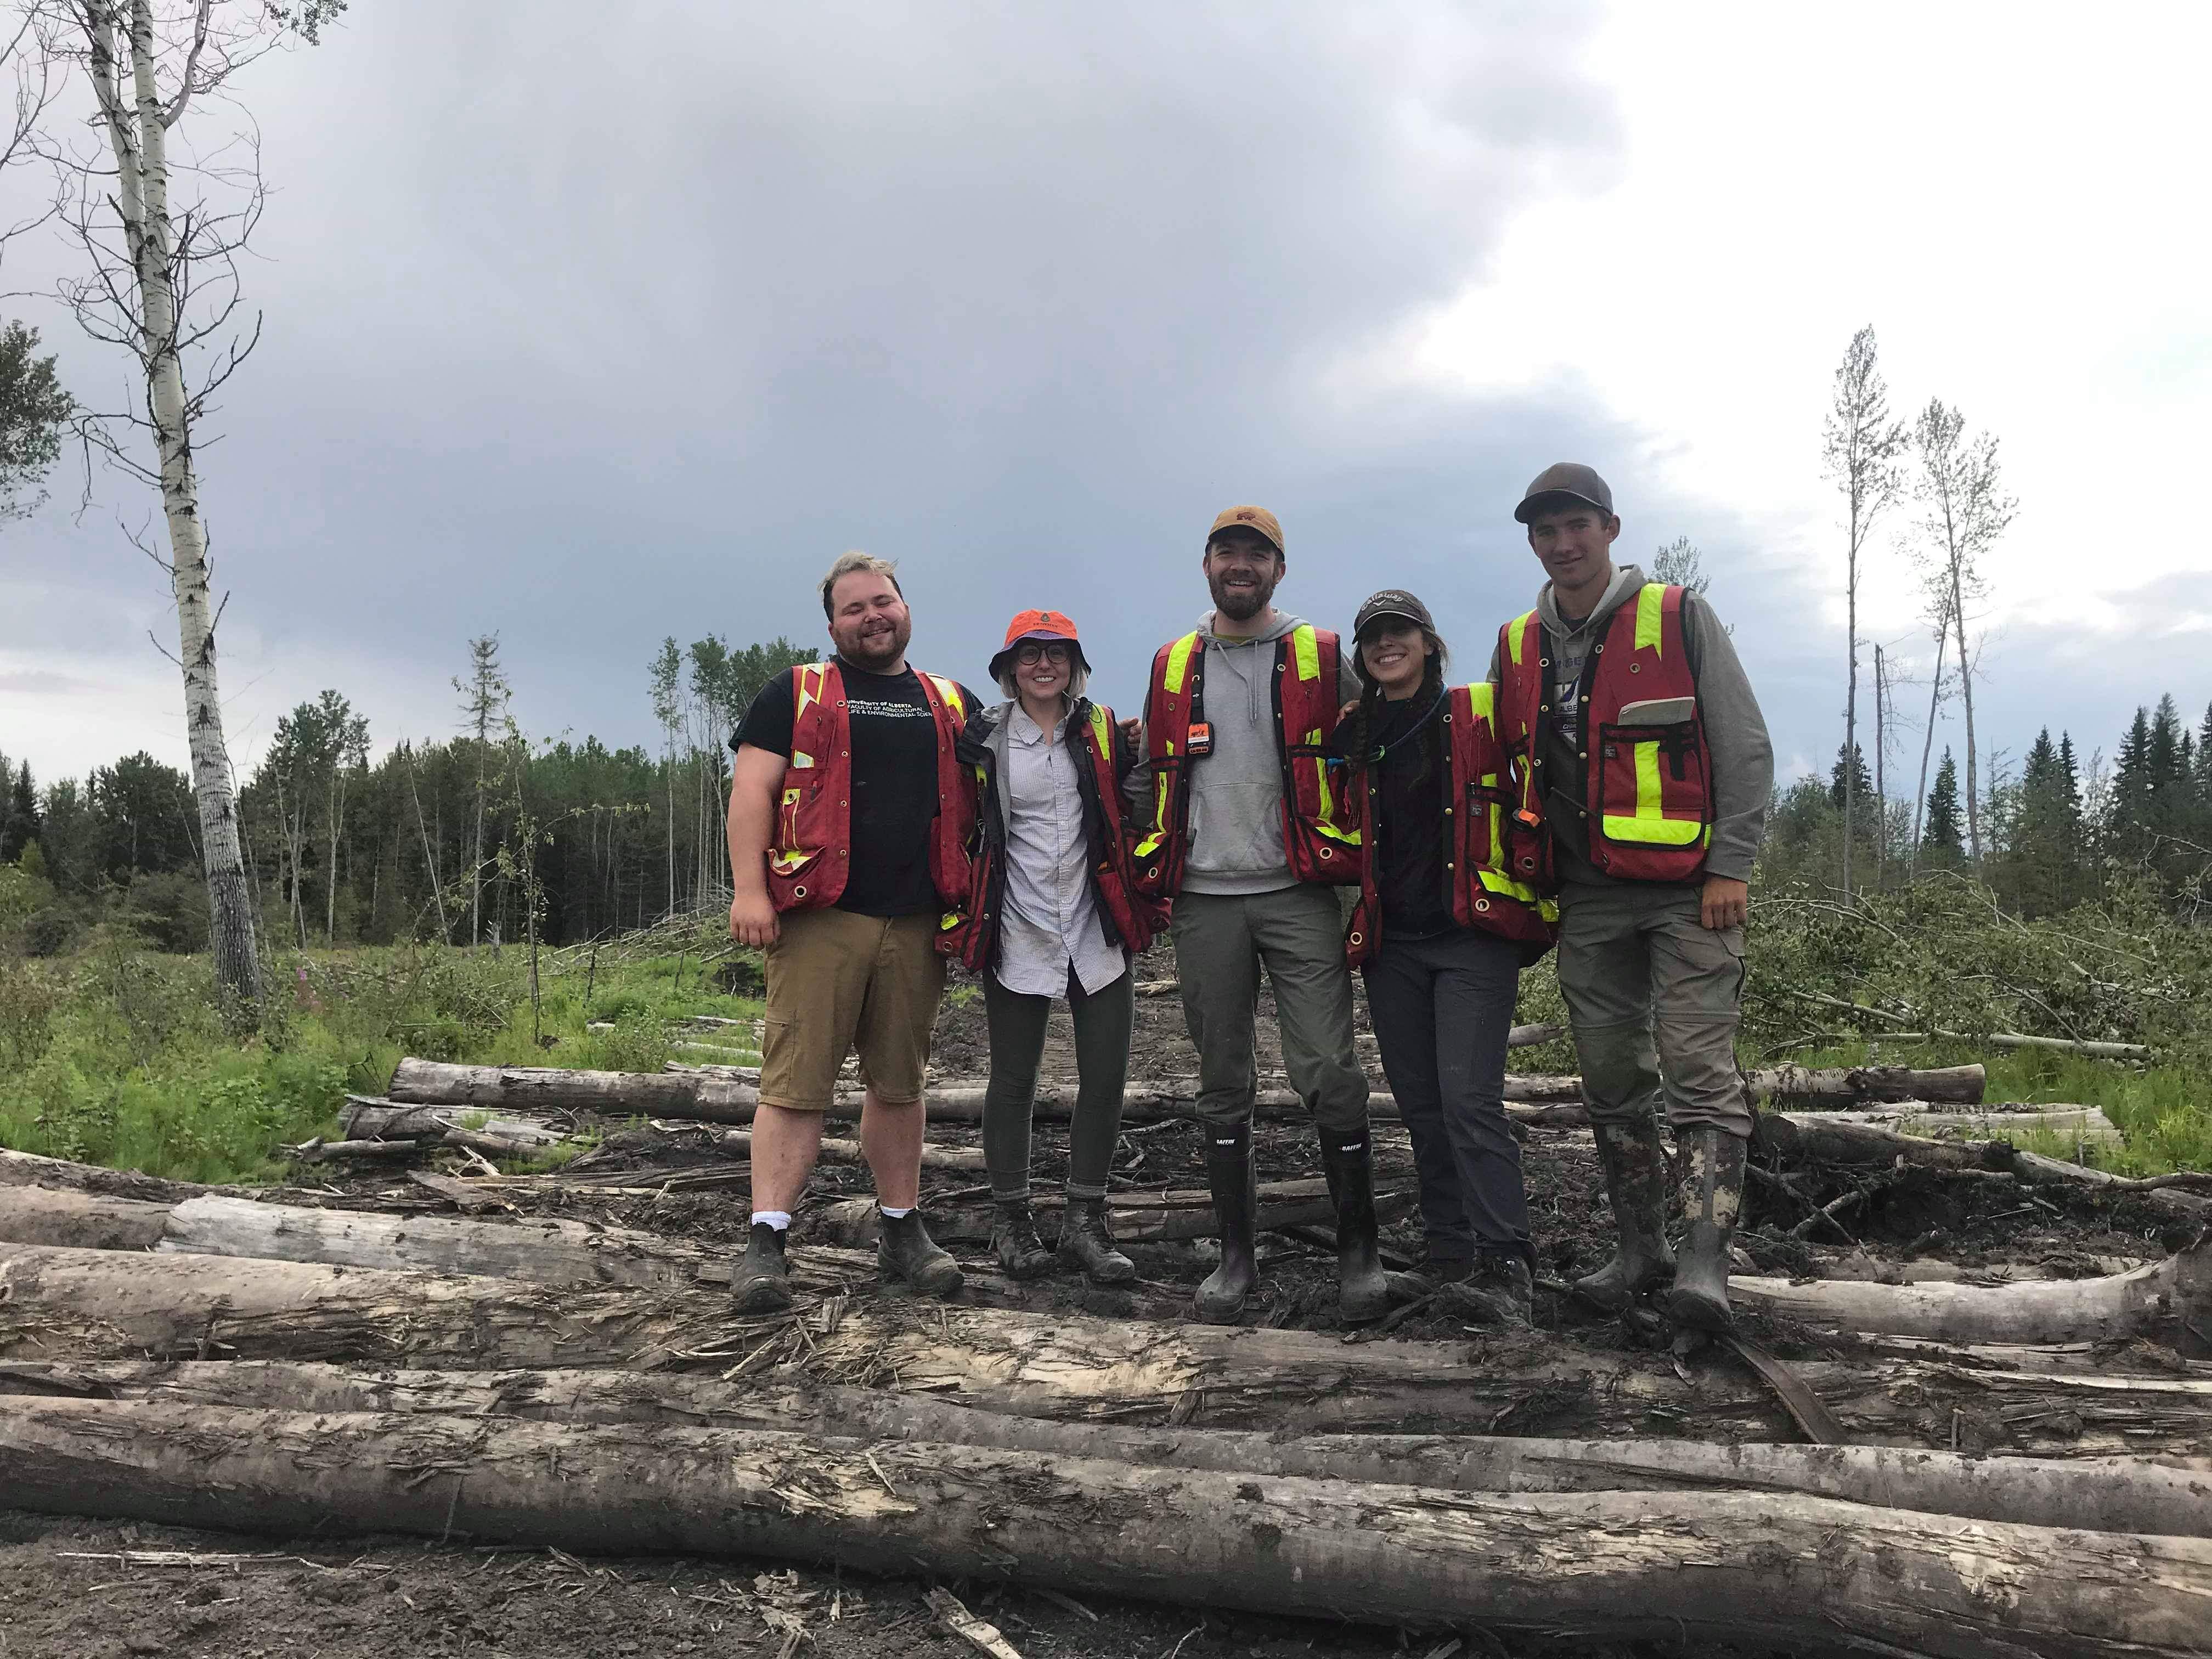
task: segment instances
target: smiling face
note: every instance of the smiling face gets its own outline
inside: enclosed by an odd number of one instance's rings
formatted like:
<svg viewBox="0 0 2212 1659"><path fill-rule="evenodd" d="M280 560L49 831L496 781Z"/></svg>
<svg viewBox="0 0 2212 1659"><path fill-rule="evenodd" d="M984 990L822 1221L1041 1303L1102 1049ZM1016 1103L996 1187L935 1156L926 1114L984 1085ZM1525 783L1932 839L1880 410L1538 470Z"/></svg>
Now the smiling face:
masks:
<svg viewBox="0 0 2212 1659"><path fill-rule="evenodd" d="M1013 657L1013 672L1016 681L1024 696L1043 703L1066 693L1072 682L1074 647L1065 641L1028 640L1018 646Z"/></svg>
<svg viewBox="0 0 2212 1659"><path fill-rule="evenodd" d="M912 629L908 608L890 577L878 571L852 571L839 579L831 591L829 632L838 655L854 666L868 672L894 672L902 661Z"/></svg>
<svg viewBox="0 0 2212 1659"><path fill-rule="evenodd" d="M1267 609L1286 567L1281 553L1261 534L1238 526L1220 532L1208 544L1201 560L1214 605L1221 615L1237 623L1249 622Z"/></svg>
<svg viewBox="0 0 2212 1659"><path fill-rule="evenodd" d="M1620 520L1589 504L1566 501L1556 508L1534 516L1528 525L1528 542L1557 589L1570 600L1587 596L1593 600L1602 593L1613 572L1609 551L1620 530Z"/></svg>
<svg viewBox="0 0 2212 1659"><path fill-rule="evenodd" d="M1361 663L1367 678L1382 689L1386 697L1395 700L1411 695L1421 684L1431 653L1421 627L1407 618L1385 617L1373 624L1360 643Z"/></svg>

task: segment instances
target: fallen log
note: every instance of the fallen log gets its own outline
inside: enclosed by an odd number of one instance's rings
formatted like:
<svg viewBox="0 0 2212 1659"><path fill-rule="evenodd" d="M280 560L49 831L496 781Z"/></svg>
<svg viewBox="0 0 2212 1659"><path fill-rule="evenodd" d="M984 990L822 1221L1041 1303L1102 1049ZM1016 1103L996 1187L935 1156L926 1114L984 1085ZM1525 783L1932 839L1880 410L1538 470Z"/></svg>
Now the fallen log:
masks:
<svg viewBox="0 0 2212 1659"><path fill-rule="evenodd" d="M498 1114L464 1106L428 1106L401 1104L366 1097L349 1096L339 1121L345 1134L365 1139L417 1138L435 1139L459 1129L540 1147L554 1146L573 1138L534 1118Z"/></svg>
<svg viewBox="0 0 2212 1659"><path fill-rule="evenodd" d="M76 1188L0 1185L0 1239L20 1243L106 1250L149 1250L158 1243L174 1204L138 1199L96 1195Z"/></svg>
<svg viewBox="0 0 2212 1659"><path fill-rule="evenodd" d="M213 1188L198 1183L174 1182L140 1174L0 1149L0 1187L33 1186L70 1188L95 1194L161 1203L173 1203L198 1194L231 1189Z"/></svg>
<svg viewBox="0 0 2212 1659"><path fill-rule="evenodd" d="M2212 1320L2212 1237L2162 1261L2115 1275L1986 1287L1960 1284L1887 1285L1860 1280L1791 1281L1743 1277L1730 1280L1731 1299L1768 1314L1850 1331L1922 1337L1953 1343L2073 1343L2145 1337L2185 1352L2203 1350Z"/></svg>
<svg viewBox="0 0 2212 1659"><path fill-rule="evenodd" d="M1923 1103L1904 1103L1891 1109L1874 1109L1841 1110L1826 1115L1839 1120L1891 1127L1929 1139L1960 1135L1985 1139L2027 1132L2047 1133L2069 1139L2098 1144L2116 1144L2122 1139L2118 1129L2099 1108L2070 1105L2045 1107L1995 1107L1981 1111L1930 1110Z"/></svg>
<svg viewBox="0 0 2212 1659"><path fill-rule="evenodd" d="M1765 1439L1790 1431L1763 1382L1719 1364L1680 1374L1658 1357L1593 1352L1533 1337L1480 1346L1376 1341L1351 1346L1324 1334L1036 1316L944 1304L869 1302L752 1322L733 1319L720 1297L629 1287L586 1288L287 1262L0 1245L0 1359L80 1362L153 1357L364 1361L469 1370L580 1364L658 1370L681 1361L724 1367L788 1362L829 1383L888 1382L1006 1414L1081 1420L1173 1421L1297 1430L1505 1431L1607 1439L1652 1435ZM1806 1363L1796 1368L1856 1440L2081 1457L2157 1448L2175 1455L2212 1455L2212 1380L1994 1370L1984 1352L1967 1364L1937 1357ZM817 1276L822 1250L794 1249L794 1273ZM872 1274L872 1259L846 1255L860 1274Z"/></svg>
<svg viewBox="0 0 2212 1659"><path fill-rule="evenodd" d="M969 1173L984 1172L988 1168L981 1149L924 1146L921 1154L922 1168ZM867 1160L860 1141L824 1136L820 1144L820 1160L826 1163L865 1167ZM715 1150L732 1158L750 1161L751 1142L749 1130L728 1129L714 1133L710 1143ZM690 1125L672 1124L660 1127L684 1128Z"/></svg>
<svg viewBox="0 0 2212 1659"><path fill-rule="evenodd" d="M562 1110L587 1110L610 1116L678 1115L715 1121L749 1122L757 1091L704 1071L638 1073L555 1068L454 1065L409 1057L398 1062L387 1093L392 1104L458 1106L540 1114Z"/></svg>
<svg viewBox="0 0 2212 1659"><path fill-rule="evenodd" d="M1919 1071L1902 1066L1817 1068L1786 1065L1748 1073L1747 1081L1753 1098L1761 1103L1790 1100L1921 1101L1980 1103L1986 1085L1985 1069L1978 1064Z"/></svg>
<svg viewBox="0 0 2212 1659"><path fill-rule="evenodd" d="M329 1364L235 1361L0 1365L0 1392L325 1413L368 1413L520 1418L539 1422L763 1429L890 1441L925 1441L1136 1464L1496 1492L1726 1490L1784 1492L2019 1524L2212 1537L2212 1487L2201 1468L2176 1468L2138 1458L1974 1457L1908 1449L1655 1440L1585 1441L1478 1436L1315 1435L1293 1439L1267 1431L1066 1423L988 1413L927 1395L844 1387L594 1370L495 1371L356 1370Z"/></svg>
<svg viewBox="0 0 2212 1659"><path fill-rule="evenodd" d="M40 1510L203 1526L404 1532L613 1553L763 1556L870 1565L912 1562L937 1576L1012 1577L1064 1589L1434 1626L1468 1620L1623 1638L1661 1637L1826 1645L1854 1641L1942 1655L2175 1655L2200 1651L2203 1608L2212 1590L2212 1546L2198 1540L2006 1526L1796 1497L1616 1493L1500 1496L1126 1465L927 1443L878 1444L750 1431L556 1425L503 1419L302 1413L40 1400L0 1417L0 1473L15 1503Z"/></svg>
<svg viewBox="0 0 2212 1659"><path fill-rule="evenodd" d="M1171 1190L1159 1193L1118 1191L1109 1195L1105 1217L1111 1235L1119 1242L1140 1243L1215 1237L1220 1230L1210 1193L1201 1190ZM1255 1226L1261 1231L1335 1224L1335 1207L1322 1179L1259 1183ZM880 1232L880 1214L873 1198L841 1200L824 1209L817 1224L823 1236L848 1247L873 1247ZM994 1215L989 1203L931 1206L927 1212L930 1231L941 1243L987 1243ZM1375 1195L1377 1218L1387 1224L1409 1212L1416 1199L1412 1188L1381 1186ZM1063 1194L1038 1192L1032 1206L1042 1215L1064 1208Z"/></svg>
<svg viewBox="0 0 2212 1659"><path fill-rule="evenodd" d="M413 1156L428 1144L418 1139L345 1139L328 1141L319 1136L300 1145L282 1146L282 1154L291 1162L313 1164L338 1161L398 1161Z"/></svg>

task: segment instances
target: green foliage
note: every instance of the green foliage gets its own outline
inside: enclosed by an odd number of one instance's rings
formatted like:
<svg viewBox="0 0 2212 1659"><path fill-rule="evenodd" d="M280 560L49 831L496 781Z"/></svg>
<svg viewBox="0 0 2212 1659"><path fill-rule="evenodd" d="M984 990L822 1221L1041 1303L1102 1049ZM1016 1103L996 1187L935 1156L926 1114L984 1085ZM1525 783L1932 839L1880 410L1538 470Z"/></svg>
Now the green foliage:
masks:
<svg viewBox="0 0 2212 1659"><path fill-rule="evenodd" d="M11 320L0 329L0 519L20 518L32 511L44 497L43 490L28 496L59 456L62 431L74 412L72 398L59 386L53 355L38 356L39 332L20 321Z"/></svg>
<svg viewBox="0 0 2212 1659"><path fill-rule="evenodd" d="M624 1012L613 1022L613 1030L592 1034L596 1068L621 1072L658 1073L672 1054L665 1021L657 1011L641 1006Z"/></svg>

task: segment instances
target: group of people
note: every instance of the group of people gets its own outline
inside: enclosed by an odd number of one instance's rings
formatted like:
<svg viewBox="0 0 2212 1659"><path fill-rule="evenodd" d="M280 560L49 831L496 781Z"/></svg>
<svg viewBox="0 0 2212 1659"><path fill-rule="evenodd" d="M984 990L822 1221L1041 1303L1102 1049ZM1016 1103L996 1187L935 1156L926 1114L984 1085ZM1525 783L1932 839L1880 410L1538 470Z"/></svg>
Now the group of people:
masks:
<svg viewBox="0 0 2212 1659"><path fill-rule="evenodd" d="M785 1242L847 1054L856 1052L864 1093L860 1135L880 1207L879 1270L928 1294L956 1292L962 1270L931 1238L918 1206L929 1038L950 958L981 977L991 1054L982 1128L998 1263L1022 1278L1065 1266L1104 1285L1134 1278L1104 1214L1133 1032L1133 957L1167 932L1199 1067L1197 1104L1221 1258L1194 1297L1200 1319L1233 1322L1255 1290L1255 1016L1262 969L1274 995L1284 1071L1312 1117L1336 1220L1340 1312L1353 1322L1381 1317L1394 1297L1378 1249L1365 1073L1355 1048L1352 969L1362 974L1382 1063L1416 1158L1427 1278L1501 1323L1527 1321L1534 1261L1527 1193L1502 1093L1520 972L1553 946L1616 1227L1615 1255L1575 1288L1608 1311L1662 1292L1677 1325L1725 1330L1729 1261L1753 1118L1735 1060L1747 885L1771 786L1771 747L1730 637L1700 595L1613 562L1620 526L1607 485L1589 466L1562 462L1539 474L1514 512L1547 577L1533 609L1502 625L1486 678L1457 685L1429 608L1401 588L1374 593L1355 616L1350 642L1274 605L1288 569L1283 528L1266 508L1236 506L1214 520L1201 552L1211 607L1154 656L1142 716L1124 721L1085 695L1090 668L1075 622L1054 609L1020 611L990 665L998 700L907 664L911 617L891 564L849 552L820 584L833 654L772 680L738 726L729 816L733 936L765 951L767 988L749 1240L732 1285L741 1311L771 1312L791 1300ZM1067 1001L1079 1070L1062 1220L1049 1249L1030 1200L1030 1121L1051 1003ZM1657 1121L1662 1100L1675 1137L1680 1249L1668 1243L1669 1165Z"/></svg>

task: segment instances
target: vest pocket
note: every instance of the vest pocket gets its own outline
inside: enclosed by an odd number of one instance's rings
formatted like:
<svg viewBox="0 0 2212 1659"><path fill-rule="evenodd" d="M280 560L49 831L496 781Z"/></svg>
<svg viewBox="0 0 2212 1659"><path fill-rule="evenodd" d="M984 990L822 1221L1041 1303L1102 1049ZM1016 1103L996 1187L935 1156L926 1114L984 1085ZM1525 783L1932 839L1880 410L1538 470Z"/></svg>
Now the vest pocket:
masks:
<svg viewBox="0 0 2212 1659"><path fill-rule="evenodd" d="M1694 718L1659 724L1606 724L1597 732L1598 751L1593 757L1596 780L1597 822L1591 826L1594 834L1617 843L1671 848L1702 847L1709 837L1711 791L1705 755L1698 721ZM1667 701L1687 704L1688 698Z"/></svg>

